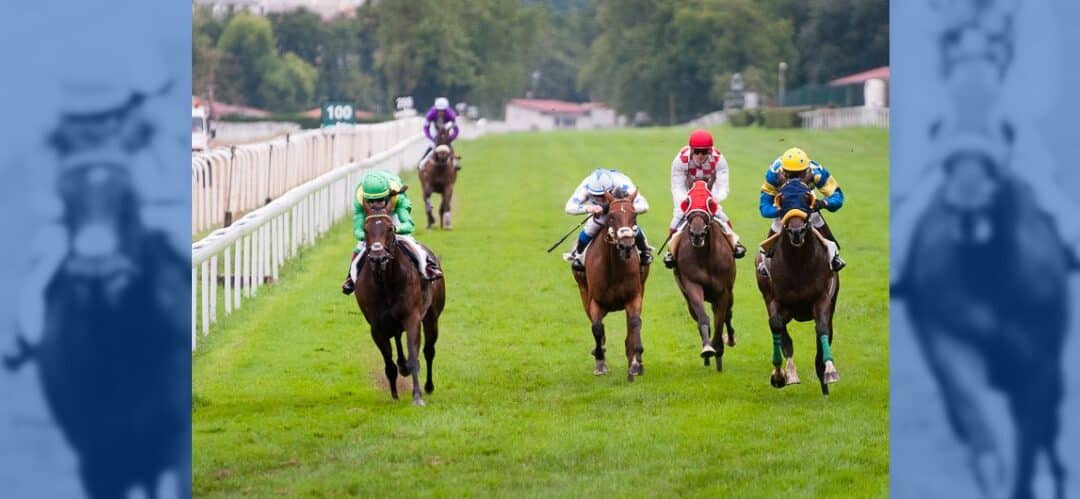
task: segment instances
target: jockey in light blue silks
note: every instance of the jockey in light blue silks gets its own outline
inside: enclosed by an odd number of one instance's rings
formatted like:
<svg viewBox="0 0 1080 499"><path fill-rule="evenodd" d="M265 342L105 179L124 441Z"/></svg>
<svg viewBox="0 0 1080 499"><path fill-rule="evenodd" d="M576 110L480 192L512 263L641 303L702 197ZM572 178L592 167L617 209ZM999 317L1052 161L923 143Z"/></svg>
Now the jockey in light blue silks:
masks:
<svg viewBox="0 0 1080 499"><path fill-rule="evenodd" d="M421 169L434 148L439 127L450 127L450 142L454 141L457 137L460 131L456 121L457 115L450 107L448 99L444 97L440 97L435 100L434 105L427 112L425 116L424 131L425 136L429 140L429 144L422 157L419 164ZM461 170L460 161L455 161L455 170Z"/></svg>
<svg viewBox="0 0 1080 499"><path fill-rule="evenodd" d="M579 234L578 240L574 250L563 255L564 259L570 261L574 270L584 270L584 263L581 257L589 243L605 226L607 219L607 207L603 199L606 193L624 192L629 195L638 190L630 178L617 170L600 168L595 170L581 182L565 205L565 210L568 215L592 214ZM653 258L644 233L639 226L635 238L635 244L640 253L641 265L649 265ZM639 193L633 203L635 213L640 214L648 211L648 203L644 196Z"/></svg>

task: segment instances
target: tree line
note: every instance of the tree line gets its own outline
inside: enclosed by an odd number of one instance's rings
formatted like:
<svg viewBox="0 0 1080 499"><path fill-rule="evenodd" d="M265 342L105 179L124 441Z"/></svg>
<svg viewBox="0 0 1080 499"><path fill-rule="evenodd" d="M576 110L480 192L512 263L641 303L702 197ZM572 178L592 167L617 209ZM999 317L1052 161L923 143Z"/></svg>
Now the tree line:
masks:
<svg viewBox="0 0 1080 499"><path fill-rule="evenodd" d="M644 111L660 122L684 120L721 108L733 74L741 72L747 89L775 97L779 88L778 64L785 61L787 89L888 64L888 0L468 0L456 1L367 1L354 14L325 21L306 9L260 16L238 11L215 16L208 7L196 6L193 13L193 84L196 93L205 96L212 91L215 100L290 113L311 108L328 99L346 99L382 115L391 112L395 97L409 95L423 107L441 95L478 105L483 116L500 116L505 100L525 96L576 101L603 101L623 115Z"/></svg>

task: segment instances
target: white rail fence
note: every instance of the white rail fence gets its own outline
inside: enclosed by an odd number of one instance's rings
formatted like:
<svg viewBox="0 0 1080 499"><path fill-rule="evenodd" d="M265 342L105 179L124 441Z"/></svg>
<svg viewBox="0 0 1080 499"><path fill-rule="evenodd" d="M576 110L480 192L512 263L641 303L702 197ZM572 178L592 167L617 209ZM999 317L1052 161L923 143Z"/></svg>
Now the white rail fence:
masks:
<svg viewBox="0 0 1080 499"><path fill-rule="evenodd" d="M227 225L238 215L263 206L294 188L342 165L374 156L415 135L422 127L422 118L415 117L377 124L347 125L300 132L262 143L242 145L192 155L192 234Z"/></svg>
<svg viewBox="0 0 1080 499"><path fill-rule="evenodd" d="M803 127L821 129L856 127L861 127L865 126L883 128L889 128L889 108L855 107L847 108L817 109L800 113Z"/></svg>
<svg viewBox="0 0 1080 499"><path fill-rule="evenodd" d="M237 145L263 141L287 134L299 133L301 128L299 124L290 122L231 122L213 121L211 126L216 132L215 142L222 145Z"/></svg>
<svg viewBox="0 0 1080 499"><path fill-rule="evenodd" d="M287 154L327 154L306 166L317 176L312 180L302 183L301 167L260 170L253 166L278 154L268 148L244 152L247 172L255 171L253 185L238 186L234 194L245 192L258 206L268 184L283 190L273 200L224 228L219 229L192 245L192 268L191 272L192 312L191 349L195 351L198 329L206 336L221 307L226 315L241 307L243 300L255 297L262 285L277 280L280 268L303 247L311 246L338 220L351 215L353 189L364 171L375 166L396 171L406 165L415 165L426 142L416 131L422 128L420 124L405 119L406 123L394 122L359 132L370 140L350 140L357 149L337 151L332 148L320 150L325 144L325 137L311 141L315 144L302 152L298 146ZM340 158L343 166L317 174L320 165ZM289 176L286 182L275 183L274 173ZM285 187L290 181L303 184L290 190ZM346 164L346 158L371 157ZM387 142L393 138L399 138L396 144ZM218 298L219 284L224 297Z"/></svg>

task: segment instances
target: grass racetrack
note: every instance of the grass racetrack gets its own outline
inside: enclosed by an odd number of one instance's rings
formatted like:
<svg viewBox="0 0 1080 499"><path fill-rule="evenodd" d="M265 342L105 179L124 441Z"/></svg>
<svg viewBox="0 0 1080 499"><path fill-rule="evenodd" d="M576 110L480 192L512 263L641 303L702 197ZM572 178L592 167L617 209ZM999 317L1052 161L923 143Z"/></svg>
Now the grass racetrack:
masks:
<svg viewBox="0 0 1080 499"><path fill-rule="evenodd" d="M699 337L670 271L656 257L645 292L642 333L645 375L627 384L624 352L625 316L621 311L607 316L609 376L593 377L592 336L568 265L559 258L574 238L549 255L544 250L581 219L564 215L562 207L578 182L596 166L627 171L652 206L638 221L656 247L663 241L671 215L669 164L690 130L683 128L497 135L457 145L465 164L455 189L454 231L423 230L423 201L413 173L405 176L419 229L415 236L442 256L448 292L434 367L435 392L425 396L426 408L410 405L411 381L399 380L403 399L391 400L380 357L353 297L339 293L353 241L350 222L339 223L321 243L285 267L282 279L215 326L193 357L193 492L199 496L535 496L882 497L888 493L888 130L858 129L831 131L722 128L712 130L731 167L731 195L723 205L750 251L738 264L733 318L739 346L726 349L723 374L701 364ZM799 145L834 174L848 198L840 212L825 214L849 264L841 273L833 349L841 379L824 398L813 371L813 323L790 324L802 384L776 390L769 385L771 342L764 306L754 280L752 257L770 222L758 216L757 203L764 170L778 154Z"/></svg>

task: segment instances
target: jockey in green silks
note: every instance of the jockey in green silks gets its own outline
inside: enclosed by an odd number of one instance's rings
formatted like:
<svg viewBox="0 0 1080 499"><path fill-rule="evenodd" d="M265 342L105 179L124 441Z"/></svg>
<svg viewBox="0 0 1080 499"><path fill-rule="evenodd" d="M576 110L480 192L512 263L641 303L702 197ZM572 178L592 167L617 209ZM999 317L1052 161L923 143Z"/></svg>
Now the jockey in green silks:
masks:
<svg viewBox="0 0 1080 499"><path fill-rule="evenodd" d="M427 253L411 235L416 225L411 215L411 202L403 191L404 182L395 174L385 170L373 170L366 173L360 180L355 190L354 204L353 233L358 242L352 253L348 275L342 286L342 293L352 295L354 288L353 268L366 250L364 226L366 218L365 206L373 210L386 209L393 221L398 240L403 241L407 250L416 262L422 278L429 281L440 279L442 274L435 261L427 258Z"/></svg>

